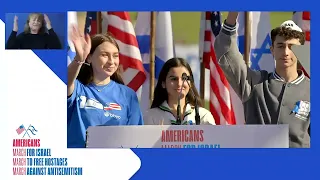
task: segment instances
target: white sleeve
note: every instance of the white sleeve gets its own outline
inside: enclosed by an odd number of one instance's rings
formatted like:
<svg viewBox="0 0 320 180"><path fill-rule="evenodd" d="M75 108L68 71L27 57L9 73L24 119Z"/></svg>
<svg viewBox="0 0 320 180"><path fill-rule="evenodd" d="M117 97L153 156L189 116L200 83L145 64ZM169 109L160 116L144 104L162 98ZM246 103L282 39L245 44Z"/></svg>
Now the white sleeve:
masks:
<svg viewBox="0 0 320 180"><path fill-rule="evenodd" d="M154 122L154 118L153 117L155 114L150 111L150 109L146 111L143 113L144 126L145 125L155 125Z"/></svg>
<svg viewBox="0 0 320 180"><path fill-rule="evenodd" d="M207 110L203 108L199 108L199 111L202 111L201 115L202 113L205 114L201 117L201 121L200 119L202 125L216 125L215 121L210 111Z"/></svg>

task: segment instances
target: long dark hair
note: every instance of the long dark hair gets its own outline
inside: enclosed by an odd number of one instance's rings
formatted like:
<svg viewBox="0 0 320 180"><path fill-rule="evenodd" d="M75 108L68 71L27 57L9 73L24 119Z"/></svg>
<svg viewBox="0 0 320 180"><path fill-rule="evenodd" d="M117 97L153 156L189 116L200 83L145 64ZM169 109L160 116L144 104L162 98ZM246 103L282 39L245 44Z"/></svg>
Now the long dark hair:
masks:
<svg viewBox="0 0 320 180"><path fill-rule="evenodd" d="M184 67L189 71L190 77L190 84L191 88L195 94L195 99L190 90L186 96L186 102L190 103L191 105L195 106L195 101L197 98L197 102L200 108L201 106L202 108L202 102L198 92L194 84L194 79L192 71L188 63L182 58L171 58L164 64L159 75L158 81L154 91L154 99L152 103L151 108L155 108L160 106L164 101L168 101L168 94L166 89L162 87L162 83L166 81L166 79L167 75L171 68L180 67Z"/></svg>
<svg viewBox="0 0 320 180"><path fill-rule="evenodd" d="M107 34L97 34L91 37L91 47L90 54L91 56L99 45L105 42L108 42L116 46L119 51L120 51L120 49L117 43L113 37L110 33L105 33ZM86 85L92 82L93 80L93 70L91 65L89 66L85 64L83 64L77 77L77 78L82 84ZM120 84L123 84L124 86L124 82L121 76L120 70L118 67L117 69L114 73L110 78L112 80Z"/></svg>

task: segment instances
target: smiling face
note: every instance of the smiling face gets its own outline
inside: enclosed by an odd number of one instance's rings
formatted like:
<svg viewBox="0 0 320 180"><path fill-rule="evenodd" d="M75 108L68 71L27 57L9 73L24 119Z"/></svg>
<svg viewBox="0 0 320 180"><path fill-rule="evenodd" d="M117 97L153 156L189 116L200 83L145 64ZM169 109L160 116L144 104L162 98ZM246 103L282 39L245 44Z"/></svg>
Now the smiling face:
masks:
<svg viewBox="0 0 320 180"><path fill-rule="evenodd" d="M32 14L29 16L28 23L29 27L31 32L38 33L41 28L42 27L44 18L43 15L37 14Z"/></svg>
<svg viewBox="0 0 320 180"><path fill-rule="evenodd" d="M119 51L117 47L113 44L109 42L105 42L101 43L95 50L90 58L89 63L91 63L92 68L93 72L93 76L99 79L105 79L112 76L115 72L117 69L119 65Z"/></svg>
<svg viewBox="0 0 320 180"><path fill-rule="evenodd" d="M181 99L185 98L189 91L189 87L187 82L185 81L183 84L182 74L185 73L188 75L186 76L190 76L190 74L188 70L183 66L179 66L181 67L174 67L170 69L166 77L166 80L162 83L162 87L165 88L168 94L168 98L171 99L178 99L181 90Z"/></svg>
<svg viewBox="0 0 320 180"><path fill-rule="evenodd" d="M104 34L96 34L91 37L91 47L90 52L86 59L86 64L81 66L81 69L77 78L82 84L87 85L93 83L97 85L103 85L108 84L111 80L117 82L115 83L124 84L119 66L120 62L120 50L119 46L117 42L109 32Z"/></svg>
<svg viewBox="0 0 320 180"><path fill-rule="evenodd" d="M168 104L172 104L176 103L179 97L180 91L182 89L182 94L180 97L180 102L185 102L190 104L194 106L197 102L200 107L202 107L202 101L197 90L194 83L194 79L191 67L185 59L177 57L169 59L164 63L158 77L158 81L154 91L154 98L152 103L151 108L156 108L160 106L163 102L167 101ZM183 83L182 76L185 72L188 77L188 81Z"/></svg>

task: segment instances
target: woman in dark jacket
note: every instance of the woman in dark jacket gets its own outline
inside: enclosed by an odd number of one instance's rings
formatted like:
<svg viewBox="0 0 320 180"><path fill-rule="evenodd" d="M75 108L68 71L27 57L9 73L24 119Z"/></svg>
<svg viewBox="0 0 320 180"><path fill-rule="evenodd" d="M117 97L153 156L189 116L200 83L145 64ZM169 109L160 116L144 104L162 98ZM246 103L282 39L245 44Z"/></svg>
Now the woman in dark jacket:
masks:
<svg viewBox="0 0 320 180"><path fill-rule="evenodd" d="M16 16L14 17L14 21L13 30L10 35L9 39L7 40L6 49L60 49L62 48L61 44L57 35L54 31L51 25L51 23L47 15L45 14L35 13L31 13L29 16L25 25L24 32L23 32L18 35L17 36L18 30L18 17ZM48 29L48 33L46 32L46 28Z"/></svg>

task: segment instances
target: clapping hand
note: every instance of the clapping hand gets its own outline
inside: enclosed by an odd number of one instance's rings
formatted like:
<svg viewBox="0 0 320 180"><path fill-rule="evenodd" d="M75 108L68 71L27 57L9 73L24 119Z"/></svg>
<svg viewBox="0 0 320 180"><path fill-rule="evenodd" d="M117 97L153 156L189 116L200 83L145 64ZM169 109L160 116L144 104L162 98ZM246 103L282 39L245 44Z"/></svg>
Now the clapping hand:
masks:
<svg viewBox="0 0 320 180"><path fill-rule="evenodd" d="M52 28L50 19L49 18L46 14L44 14L44 18L46 25L47 29L50 30Z"/></svg>
<svg viewBox="0 0 320 180"><path fill-rule="evenodd" d="M18 16L15 15L14 17L13 30L13 31L18 32Z"/></svg>
<svg viewBox="0 0 320 180"><path fill-rule="evenodd" d="M76 53L76 59L77 61L84 62L89 54L91 49L91 39L89 35L87 34L86 33L85 38L83 34L79 32L78 27L73 25L72 28L71 35L71 39L75 47Z"/></svg>

